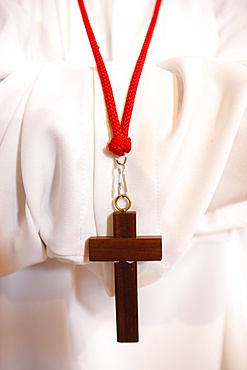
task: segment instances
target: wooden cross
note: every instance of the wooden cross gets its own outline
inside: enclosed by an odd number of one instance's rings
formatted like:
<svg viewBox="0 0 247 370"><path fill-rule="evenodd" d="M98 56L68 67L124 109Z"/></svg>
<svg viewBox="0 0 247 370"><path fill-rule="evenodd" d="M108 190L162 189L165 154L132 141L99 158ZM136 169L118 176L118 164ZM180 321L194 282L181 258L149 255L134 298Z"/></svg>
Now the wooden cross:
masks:
<svg viewBox="0 0 247 370"><path fill-rule="evenodd" d="M148 237L136 237L136 212L113 212L113 221L114 237L93 237L89 238L89 257L90 261L115 261L115 288L116 310L117 332L117 342L138 342L138 311L137 288L137 261L153 261L162 259L162 242L160 236Z"/></svg>

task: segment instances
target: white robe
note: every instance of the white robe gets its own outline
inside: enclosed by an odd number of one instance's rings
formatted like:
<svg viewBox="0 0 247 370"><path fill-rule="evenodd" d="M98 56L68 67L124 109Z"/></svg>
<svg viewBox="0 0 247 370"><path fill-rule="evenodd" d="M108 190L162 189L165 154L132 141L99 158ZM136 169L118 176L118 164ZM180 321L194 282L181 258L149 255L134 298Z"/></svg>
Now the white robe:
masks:
<svg viewBox="0 0 247 370"><path fill-rule="evenodd" d="M138 216L138 235L161 234L163 238L163 262L139 263L140 342L136 344L120 344L116 342L114 310L114 286L112 263L88 263L87 242L88 236L111 234L107 219L112 212L112 196L115 191L114 160L104 151L110 135L101 87L76 0L0 0L0 79L0 252L0 346L0 368L4 370L28 369L75 370L87 369L150 370L247 370L247 258L246 254L247 234L247 132L245 111L247 103L247 0L209 0L200 2L195 0L164 0L137 94L130 130L133 148L128 157L126 170L129 192ZM148 26L155 1L127 0L85 0L86 6L112 82L118 111L121 117L128 84Z"/></svg>

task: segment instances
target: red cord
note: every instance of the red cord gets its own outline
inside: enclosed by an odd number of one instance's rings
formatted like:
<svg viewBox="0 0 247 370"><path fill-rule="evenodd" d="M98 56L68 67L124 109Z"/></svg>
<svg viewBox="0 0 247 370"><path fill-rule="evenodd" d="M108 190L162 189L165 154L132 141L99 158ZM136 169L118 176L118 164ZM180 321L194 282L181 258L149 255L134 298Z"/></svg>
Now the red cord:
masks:
<svg viewBox="0 0 247 370"><path fill-rule="evenodd" d="M83 0L78 0L79 5L82 17L92 50L96 63L101 83L110 124L112 131L112 139L110 143L108 143L108 149L114 154L120 157L131 150L131 140L128 136L129 127L133 109L136 93L148 50L156 24L162 0L157 0L156 3L151 21L145 38L142 48L134 69L128 90L121 123L119 121L114 97L109 77L95 37L87 14Z"/></svg>

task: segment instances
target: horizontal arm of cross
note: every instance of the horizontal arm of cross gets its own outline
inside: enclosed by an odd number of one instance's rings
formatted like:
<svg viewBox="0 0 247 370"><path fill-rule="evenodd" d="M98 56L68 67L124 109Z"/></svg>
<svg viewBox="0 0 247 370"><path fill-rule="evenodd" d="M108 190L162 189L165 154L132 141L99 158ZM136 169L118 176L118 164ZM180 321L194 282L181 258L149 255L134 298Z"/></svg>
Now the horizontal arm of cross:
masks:
<svg viewBox="0 0 247 370"><path fill-rule="evenodd" d="M126 238L104 237L93 237L89 238L89 257L90 261L157 261L162 259L162 241L160 236L140 236L135 238Z"/></svg>

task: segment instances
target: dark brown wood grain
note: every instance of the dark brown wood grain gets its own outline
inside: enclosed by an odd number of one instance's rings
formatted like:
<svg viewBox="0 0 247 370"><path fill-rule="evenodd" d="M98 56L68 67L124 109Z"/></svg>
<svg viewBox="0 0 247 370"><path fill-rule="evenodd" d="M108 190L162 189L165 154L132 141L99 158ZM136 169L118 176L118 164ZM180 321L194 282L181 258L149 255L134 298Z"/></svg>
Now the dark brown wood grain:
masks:
<svg viewBox="0 0 247 370"><path fill-rule="evenodd" d="M127 261L125 260L134 261L154 261L162 259L162 251L161 238L156 236L148 237L141 236L134 239L132 238L119 238L101 237L99 240L97 237L93 238L90 238L90 260L93 261Z"/></svg>
<svg viewBox="0 0 247 370"><path fill-rule="evenodd" d="M137 262L127 263L128 257L125 260L115 264L115 286L116 304L117 338L117 342L138 342L139 338L138 323L138 310L137 275ZM114 238L116 242L120 238L127 239L131 242L136 236L136 216L135 212L122 213L116 211L113 215Z"/></svg>
<svg viewBox="0 0 247 370"><path fill-rule="evenodd" d="M162 256L162 246L161 237L157 236L136 237L136 212L114 212L113 217L113 225L114 237L93 237L89 238L89 257L90 261L115 261L115 284L116 306L117 336L118 342L138 342L139 338L138 331L138 318L137 275L137 261L148 261L161 260Z"/></svg>
<svg viewBox="0 0 247 370"><path fill-rule="evenodd" d="M115 270L116 313L117 333L117 342L138 342L139 338L138 323L138 306L137 273L137 262L130 263L126 262L119 262L114 264Z"/></svg>

